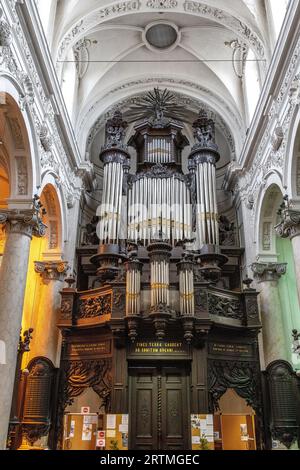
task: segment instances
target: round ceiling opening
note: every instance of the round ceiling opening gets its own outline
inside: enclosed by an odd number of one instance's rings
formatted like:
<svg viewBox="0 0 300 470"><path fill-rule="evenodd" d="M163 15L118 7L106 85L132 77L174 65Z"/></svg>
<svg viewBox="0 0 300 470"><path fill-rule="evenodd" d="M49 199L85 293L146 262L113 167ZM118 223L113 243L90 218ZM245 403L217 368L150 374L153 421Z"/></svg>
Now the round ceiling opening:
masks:
<svg viewBox="0 0 300 470"><path fill-rule="evenodd" d="M149 44L153 47L161 50L170 48L177 41L178 35L177 31L173 26L169 24L160 23L150 26L146 32L146 39Z"/></svg>

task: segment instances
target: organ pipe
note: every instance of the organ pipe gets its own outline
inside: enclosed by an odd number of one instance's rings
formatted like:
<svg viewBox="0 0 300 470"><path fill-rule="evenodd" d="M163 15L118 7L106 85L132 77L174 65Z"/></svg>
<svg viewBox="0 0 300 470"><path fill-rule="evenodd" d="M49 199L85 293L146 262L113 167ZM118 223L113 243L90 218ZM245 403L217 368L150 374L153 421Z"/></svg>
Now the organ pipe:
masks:
<svg viewBox="0 0 300 470"><path fill-rule="evenodd" d="M168 307L170 306L169 283L169 265L172 247L170 244L162 242L156 242L148 246L149 258L150 258L151 288L151 308L162 304Z"/></svg>
<svg viewBox="0 0 300 470"><path fill-rule="evenodd" d="M122 204L124 175L128 173L129 169L129 163L130 157L127 151L127 147L124 143L125 131L127 124L123 119L120 111L116 110L112 118L107 121L106 126L106 140L101 152L100 157L103 163L104 168L103 173L103 186L101 206L100 211L99 232L100 244L118 244L121 233L121 226Z"/></svg>
<svg viewBox="0 0 300 470"><path fill-rule="evenodd" d="M200 111L198 119L194 122L193 126L195 130L194 134L196 142L189 157L189 167L194 172L197 202L196 207L196 217L197 237L200 249L204 245L219 245L219 239L218 212L217 204L216 183L216 163L220 157L217 146L215 143L215 133L214 122L209 118L204 110Z"/></svg>
<svg viewBox="0 0 300 470"><path fill-rule="evenodd" d="M182 316L188 315L189 316L193 316L195 312L194 291L194 285L193 262L192 257L186 254L181 262L177 264L179 275L179 283L180 305L180 312Z"/></svg>
<svg viewBox="0 0 300 470"><path fill-rule="evenodd" d="M162 239L170 241L173 245L178 241L192 238L192 214L190 189L187 185L185 181L174 176L167 178L151 178L147 174L132 183L132 188L129 189L128 201L129 203L128 211L130 215L128 227L128 238L136 242L140 242L145 245L150 243L150 240L157 240Z"/></svg>
<svg viewBox="0 0 300 470"><path fill-rule="evenodd" d="M127 262L126 283L126 314L127 316L140 314L140 309L141 303L140 299L141 293L141 281L142 263L136 259L132 259Z"/></svg>

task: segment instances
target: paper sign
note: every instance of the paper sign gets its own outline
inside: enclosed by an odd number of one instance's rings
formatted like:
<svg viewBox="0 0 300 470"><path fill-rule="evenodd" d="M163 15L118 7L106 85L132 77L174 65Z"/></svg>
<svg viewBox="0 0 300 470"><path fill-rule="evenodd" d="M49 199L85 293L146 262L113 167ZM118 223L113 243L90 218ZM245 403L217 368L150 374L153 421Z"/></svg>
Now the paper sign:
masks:
<svg viewBox="0 0 300 470"><path fill-rule="evenodd" d="M122 433L122 447L127 448L128 446L128 433Z"/></svg>
<svg viewBox="0 0 300 470"><path fill-rule="evenodd" d="M70 429L69 438L74 438L75 434L75 421L72 420L70 425Z"/></svg>
<svg viewBox="0 0 300 470"><path fill-rule="evenodd" d="M115 429L116 427L116 415L114 415L108 414L107 417L107 429Z"/></svg>
<svg viewBox="0 0 300 470"><path fill-rule="evenodd" d="M207 415L206 422L207 420L207 425L213 425L213 415Z"/></svg>
<svg viewBox="0 0 300 470"><path fill-rule="evenodd" d="M92 424L92 416L89 415L85 415L83 418L83 423L86 424Z"/></svg>
<svg viewBox="0 0 300 470"><path fill-rule="evenodd" d="M98 415L92 415L91 417L91 421L89 421L93 424L98 424Z"/></svg>
<svg viewBox="0 0 300 470"><path fill-rule="evenodd" d="M107 430L106 434L107 436L107 438L115 438L116 436L116 431L114 430Z"/></svg>
<svg viewBox="0 0 300 470"><path fill-rule="evenodd" d="M200 436L192 436L192 444L200 444Z"/></svg>
<svg viewBox="0 0 300 470"><path fill-rule="evenodd" d="M119 426L119 432L123 433L127 433L128 431L128 424L122 424L120 425Z"/></svg>
<svg viewBox="0 0 300 470"><path fill-rule="evenodd" d="M82 440L85 441L90 441L92 438L92 424L83 424L82 433Z"/></svg>
<svg viewBox="0 0 300 470"><path fill-rule="evenodd" d="M105 447L106 443L105 439L97 439L96 443L96 447Z"/></svg>
<svg viewBox="0 0 300 470"><path fill-rule="evenodd" d="M206 419L200 419L200 428L202 429L206 429L207 424Z"/></svg>
<svg viewBox="0 0 300 470"><path fill-rule="evenodd" d="M214 432L214 439L219 440L220 436L219 432Z"/></svg>
<svg viewBox="0 0 300 470"><path fill-rule="evenodd" d="M122 424L124 425L128 425L128 415L126 414L124 415L122 415Z"/></svg>
<svg viewBox="0 0 300 470"><path fill-rule="evenodd" d="M86 406L85 407L81 407L81 414L89 414L90 412L90 407Z"/></svg>

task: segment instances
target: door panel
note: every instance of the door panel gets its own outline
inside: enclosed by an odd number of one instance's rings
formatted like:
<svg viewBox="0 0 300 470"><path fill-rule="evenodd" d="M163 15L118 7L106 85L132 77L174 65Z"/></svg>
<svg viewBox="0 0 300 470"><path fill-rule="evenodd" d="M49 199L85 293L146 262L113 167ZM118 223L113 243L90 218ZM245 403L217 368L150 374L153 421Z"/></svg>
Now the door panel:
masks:
<svg viewBox="0 0 300 470"><path fill-rule="evenodd" d="M186 368L182 367L159 366L148 369L135 367L129 369L130 381L130 393L131 403L130 408L131 434L131 449L162 450L174 449L185 450L189 449L189 412L188 389L188 374Z"/></svg>
<svg viewBox="0 0 300 470"><path fill-rule="evenodd" d="M138 368L130 369L130 399L131 433L131 448L149 450L157 448L157 431L156 427L157 419L157 403L156 399L157 391L157 376L155 368L148 369Z"/></svg>

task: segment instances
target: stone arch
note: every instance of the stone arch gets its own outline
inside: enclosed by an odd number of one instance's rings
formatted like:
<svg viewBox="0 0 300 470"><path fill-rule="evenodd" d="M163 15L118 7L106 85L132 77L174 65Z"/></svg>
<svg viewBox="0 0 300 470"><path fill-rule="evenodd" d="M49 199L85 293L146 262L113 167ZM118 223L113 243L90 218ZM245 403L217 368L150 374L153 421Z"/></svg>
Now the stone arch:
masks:
<svg viewBox="0 0 300 470"><path fill-rule="evenodd" d="M88 102L81 110L80 115L80 119L76 124L76 132L78 136L78 143L82 152L86 152L86 142L97 120L101 126L101 117L106 115L114 106L119 105L132 97L152 90L155 85L161 88L168 88L176 94L183 95L197 103L201 103L214 112L218 116L222 116L233 141L237 156L241 150L244 133L243 122L236 107L218 94L210 91L196 83L187 80L183 77L172 78L155 76L151 77L142 77L142 76L130 82L115 84L113 89L102 90L100 94L94 95L92 101Z"/></svg>
<svg viewBox="0 0 300 470"><path fill-rule="evenodd" d="M276 289L278 289L278 301L280 304L282 327L281 336L286 356L297 368L300 363L292 353L292 329L299 329L299 305L298 301L294 257L291 241L287 238L281 238L276 235L275 227L279 221L278 209L283 201L283 195L286 194L286 188L282 186L280 174L273 172L269 174L266 186L261 189L256 223L257 229L256 239L258 260L259 263L273 263L279 266L287 265L285 274L279 277Z"/></svg>
<svg viewBox="0 0 300 470"><path fill-rule="evenodd" d="M38 185L40 180L39 159L39 155L37 142L34 125L32 118L26 107L22 110L19 103L23 94L21 86L12 77L5 75L0 75L0 136L2 144L1 155L0 160L4 160L3 154L6 154L6 164L9 170L10 192L8 202L9 207L23 206L24 207L30 203Z"/></svg>
<svg viewBox="0 0 300 470"><path fill-rule="evenodd" d="M278 217L277 212L281 203L284 193L280 179L278 175L272 172L267 181L268 182L267 187L262 187L260 191L256 225L256 235L257 255L264 260L277 261L276 236L274 228L277 222Z"/></svg>
<svg viewBox="0 0 300 470"><path fill-rule="evenodd" d="M42 187L40 191L40 195L41 201L47 212L43 219L48 228L46 235L43 240L44 244L44 248L43 257L61 258L63 249L65 221L63 208L63 204L61 196L54 185L55 181L52 175L47 174L43 181Z"/></svg>

